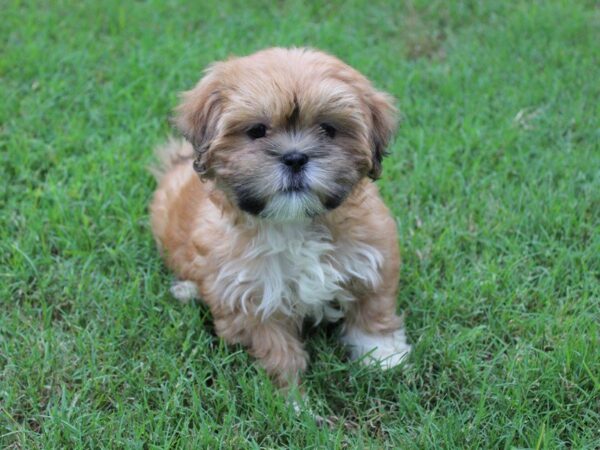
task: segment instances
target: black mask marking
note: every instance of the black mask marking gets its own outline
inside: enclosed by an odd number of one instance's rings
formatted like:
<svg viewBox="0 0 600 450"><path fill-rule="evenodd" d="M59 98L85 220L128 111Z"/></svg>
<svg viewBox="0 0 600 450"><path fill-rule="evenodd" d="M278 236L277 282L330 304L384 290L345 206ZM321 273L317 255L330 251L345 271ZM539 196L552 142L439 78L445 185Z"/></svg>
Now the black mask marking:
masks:
<svg viewBox="0 0 600 450"><path fill-rule="evenodd" d="M253 215L259 215L265 207L266 205L265 201L253 195L251 192L244 188L237 188L235 191L240 209Z"/></svg>
<svg viewBox="0 0 600 450"><path fill-rule="evenodd" d="M292 111L288 119L288 125L290 129L293 129L297 127L299 119L299 114L300 114L298 101L295 95L294 98L293 102L294 106Z"/></svg>
<svg viewBox="0 0 600 450"><path fill-rule="evenodd" d="M328 210L332 210L338 207L344 200L346 196L346 192L337 192L335 193L327 196L323 202L323 204Z"/></svg>

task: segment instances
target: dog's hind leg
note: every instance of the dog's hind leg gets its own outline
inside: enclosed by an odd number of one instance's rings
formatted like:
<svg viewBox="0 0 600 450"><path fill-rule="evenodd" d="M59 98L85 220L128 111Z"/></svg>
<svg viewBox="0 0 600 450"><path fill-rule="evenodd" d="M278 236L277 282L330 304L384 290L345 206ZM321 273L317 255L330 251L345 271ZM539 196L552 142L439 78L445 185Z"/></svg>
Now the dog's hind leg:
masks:
<svg viewBox="0 0 600 450"><path fill-rule="evenodd" d="M196 283L189 281L185 280L183 281L176 281L171 285L170 290L171 294L179 301L185 305L191 301L199 298L199 292Z"/></svg>

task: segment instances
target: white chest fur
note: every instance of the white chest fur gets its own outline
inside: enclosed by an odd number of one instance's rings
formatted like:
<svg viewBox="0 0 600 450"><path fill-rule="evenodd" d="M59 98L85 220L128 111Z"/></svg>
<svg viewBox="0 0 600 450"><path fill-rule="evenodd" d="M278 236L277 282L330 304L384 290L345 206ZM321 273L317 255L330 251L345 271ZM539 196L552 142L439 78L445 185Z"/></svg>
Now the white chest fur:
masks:
<svg viewBox="0 0 600 450"><path fill-rule="evenodd" d="M380 268L383 262L381 253L375 248L360 241L345 239L334 240L326 226L311 224L285 224L263 223L257 225L257 233L253 239L242 243L234 239L231 243L232 257L221 263L216 283L222 299L234 306L240 306L246 310L251 304L264 318L277 311L289 315L310 316L319 321L323 319L335 320L341 317L348 303L355 299L345 287L352 279L369 286L374 286L380 282Z"/></svg>

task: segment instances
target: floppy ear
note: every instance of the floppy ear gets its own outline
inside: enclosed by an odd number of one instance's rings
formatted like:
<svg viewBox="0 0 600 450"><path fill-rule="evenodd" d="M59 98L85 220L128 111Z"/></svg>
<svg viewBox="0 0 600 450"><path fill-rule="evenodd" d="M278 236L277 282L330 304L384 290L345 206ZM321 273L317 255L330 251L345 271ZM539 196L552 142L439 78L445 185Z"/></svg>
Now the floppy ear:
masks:
<svg viewBox="0 0 600 450"><path fill-rule="evenodd" d="M205 174L208 169L208 152L213 139L218 135L218 120L222 111L222 100L218 81L210 68L207 75L192 89L181 94L182 101L175 111L174 122L183 135L193 146L196 156L194 163L195 170L201 174Z"/></svg>
<svg viewBox="0 0 600 450"><path fill-rule="evenodd" d="M377 91L373 91L366 100L371 115L372 125L370 132L370 137L372 149L372 168L368 176L374 180L380 177L382 167L382 158L387 155L387 147L391 139L396 128L396 110L393 99L390 95Z"/></svg>

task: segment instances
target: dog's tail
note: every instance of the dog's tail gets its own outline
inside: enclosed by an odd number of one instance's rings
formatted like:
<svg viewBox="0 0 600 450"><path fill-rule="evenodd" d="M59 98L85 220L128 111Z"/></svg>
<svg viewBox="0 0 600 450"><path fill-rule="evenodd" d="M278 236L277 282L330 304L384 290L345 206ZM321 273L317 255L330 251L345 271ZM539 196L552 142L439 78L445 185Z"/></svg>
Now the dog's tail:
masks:
<svg viewBox="0 0 600 450"><path fill-rule="evenodd" d="M178 220L172 209L178 205L177 200L186 184L195 174L193 167L194 150L191 144L184 140L170 137L168 141L156 148L154 164L147 169L155 176L158 185L150 205L150 220L154 236L159 248L163 248L169 236L168 231L177 228L171 220Z"/></svg>
<svg viewBox="0 0 600 450"><path fill-rule="evenodd" d="M194 151L192 145L184 139L178 139L171 137L166 143L158 147L155 152L155 161L149 168L150 172L153 174L157 181L160 181L167 172L176 165L184 163L190 163L194 156Z"/></svg>

